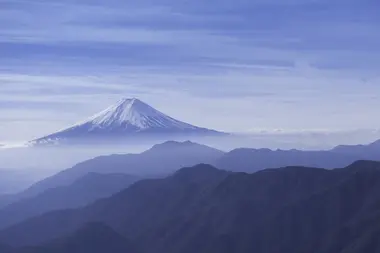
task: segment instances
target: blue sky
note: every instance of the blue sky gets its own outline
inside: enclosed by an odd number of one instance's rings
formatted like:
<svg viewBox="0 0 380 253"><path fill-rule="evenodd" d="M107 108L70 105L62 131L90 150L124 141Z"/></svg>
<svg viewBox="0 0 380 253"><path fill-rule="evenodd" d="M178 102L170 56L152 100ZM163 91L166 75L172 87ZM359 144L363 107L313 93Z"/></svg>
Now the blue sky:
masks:
<svg viewBox="0 0 380 253"><path fill-rule="evenodd" d="M379 129L380 87L380 3L376 0L213 0L206 1L142 0L123 1L119 0L100 1L95 0L0 0L0 140L27 140L52 132L87 117L123 97L137 97L169 115L191 123L220 130L237 132L276 131L351 131L362 129Z"/></svg>

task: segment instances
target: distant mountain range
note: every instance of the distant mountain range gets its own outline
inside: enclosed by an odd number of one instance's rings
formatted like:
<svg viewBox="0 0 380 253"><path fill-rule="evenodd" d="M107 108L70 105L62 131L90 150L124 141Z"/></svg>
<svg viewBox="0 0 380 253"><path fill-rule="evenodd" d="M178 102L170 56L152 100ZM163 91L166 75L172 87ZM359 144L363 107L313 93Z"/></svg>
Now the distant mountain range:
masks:
<svg viewBox="0 0 380 253"><path fill-rule="evenodd" d="M12 204L10 204L0 209L0 229L4 228L35 216L41 215L49 211L81 207L101 198L109 197L114 194L128 187L135 182L139 180L139 178L135 176L123 174L107 174L89 173L66 186L59 186L48 188L34 196L22 198L22 194L18 199L14 199Z"/></svg>
<svg viewBox="0 0 380 253"><path fill-rule="evenodd" d="M331 150L332 152L337 153L347 154L357 156L361 156L367 159L380 159L380 140L378 140L374 142L367 145L342 145L338 146Z"/></svg>
<svg viewBox="0 0 380 253"><path fill-rule="evenodd" d="M368 145L340 146L328 151L275 150L263 149L238 149L226 152L189 141L183 142L169 141L154 146L141 154L114 155L98 157L81 163L37 183L25 191L0 200L0 230L0 252L23 253L34 252L58 252L81 234L92 237L97 235L84 233L88 225L94 222L107 233L112 234L121 244L136 245L143 253L158 252L188 252L248 252L345 253L372 252L372 238L377 238L373 231L380 231L380 225L371 218L380 218L375 212L380 190L380 162L353 161L364 159L379 160L379 141ZM330 214L341 223L322 223L319 228L316 222ZM20 251L1 246L1 242L15 246L37 246ZM279 245L265 244L269 240L277 240ZM350 240L359 245L352 248L347 244ZM312 211L325 207L319 216ZM357 229L364 235L359 238L354 234ZM132 184L139 178L153 178ZM82 241L78 247L91 247ZM262 169L292 166L284 169ZM318 251L314 251L307 245L314 245ZM283 235L282 231L290 231L290 235ZM283 229L274 233L273 227ZM204 164L212 164L223 171ZM372 222L373 226L366 223L366 218ZM315 167L326 168L331 170L315 169ZM302 229L309 229L305 236ZM166 235L160 240L157 235ZM254 239L245 237L254 234ZM78 207L82 209L63 210ZM309 220L311 216L318 220ZM361 217L358 221L352 217ZM41 232L33 234L39 228Z"/></svg>
<svg viewBox="0 0 380 253"><path fill-rule="evenodd" d="M19 193L11 195L0 196L0 208L22 200L34 197L50 189L63 186L69 186L89 173L94 173L108 175L108 174L119 173L137 176L141 178L164 177L183 167L192 166L202 163L207 163L212 164L222 156L224 152L213 148L188 141L182 142L169 141L164 143L155 145L150 149L139 154L126 154L103 156L97 157L93 159L85 161L38 182L27 189Z"/></svg>
<svg viewBox="0 0 380 253"><path fill-rule="evenodd" d="M369 160L380 161L380 140L366 145L353 145L339 146L330 150L313 151L301 150L282 150L239 148L228 152L213 164L219 168L234 171L253 172L268 168L275 168L289 166L298 166L315 167L331 169L335 168L344 167L358 160Z"/></svg>
<svg viewBox="0 0 380 253"><path fill-rule="evenodd" d="M201 136L206 136L225 135L225 133L195 126L175 119L157 110L145 103L137 99L123 99L114 105L82 122L68 128L32 141L28 144L33 146L44 145L80 144L109 143L126 143L136 141L140 141L147 138L162 141L180 137Z"/></svg>
<svg viewBox="0 0 380 253"><path fill-rule="evenodd" d="M380 248L380 162L359 161L342 169L329 170L303 167L291 167L265 170L252 174L226 172L207 165L185 168L164 179L143 180L117 194L80 209L51 212L18 224L0 232L0 241L13 247L32 246L42 249L52 248L57 251L37 251L31 252L60 252L71 245L87 249L95 244L101 249L112 249L113 243L139 249L145 253L157 252L176 253L225 253L244 252L267 253L378 253ZM12 253L29 252L15 249Z"/></svg>
<svg viewBox="0 0 380 253"><path fill-rule="evenodd" d="M275 168L295 165L296 166L317 167L330 169L347 166L357 160L363 159L367 157L359 154L354 155L352 154L339 153L328 151L313 151L291 150L281 150L259 149L240 148L230 151L217 160L215 164L218 168L234 171L250 172L254 172L268 168Z"/></svg>
<svg viewBox="0 0 380 253"><path fill-rule="evenodd" d="M214 165L218 168L230 171L250 173L269 168L276 168L290 166L296 166L315 167L331 169L343 167L347 166L357 160L380 160L380 148L375 144L371 144L367 146L347 146L343 148L339 147L329 151L276 150L264 149L254 149L242 148L233 150L229 152L224 152L214 148L188 141L184 142L169 141L154 146L150 149L139 154L125 154L102 156L91 159L78 164L73 167L60 172L33 185L25 191L15 195L0 197L0 207L21 199L32 197L51 188L69 185L73 183L80 178L91 172L104 174L117 173L132 174L143 178L150 177L164 177L183 167L193 166L201 163Z"/></svg>
<svg viewBox="0 0 380 253"><path fill-rule="evenodd" d="M21 194L24 196L32 196L45 190L50 188L72 184L76 180L91 172L104 174L115 173L122 173L136 175L143 177L164 177L183 167L196 165L200 163L212 163L222 156L224 152L213 148L188 141L182 142L169 141L164 143L155 145L150 149L139 154L126 154L102 156L80 163L71 168L62 171L35 184Z"/></svg>

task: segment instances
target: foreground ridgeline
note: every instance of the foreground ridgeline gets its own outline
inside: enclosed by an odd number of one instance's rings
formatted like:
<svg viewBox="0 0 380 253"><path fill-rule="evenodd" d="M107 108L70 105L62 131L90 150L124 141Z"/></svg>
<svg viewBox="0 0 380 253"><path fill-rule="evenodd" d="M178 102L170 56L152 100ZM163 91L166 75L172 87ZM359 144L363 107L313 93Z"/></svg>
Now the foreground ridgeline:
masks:
<svg viewBox="0 0 380 253"><path fill-rule="evenodd" d="M21 253L58 253L62 252L79 253L96 253L101 252L124 253L128 252L159 253L234 253L239 252L274 253L380 253L380 162L358 161L345 168L331 170L303 167L291 167L263 170L253 174L230 172L219 170L209 165L199 165L182 169L170 176L163 179L151 179L139 181L128 188L108 198L100 200L83 208L50 212L6 228L0 232L0 252Z"/></svg>

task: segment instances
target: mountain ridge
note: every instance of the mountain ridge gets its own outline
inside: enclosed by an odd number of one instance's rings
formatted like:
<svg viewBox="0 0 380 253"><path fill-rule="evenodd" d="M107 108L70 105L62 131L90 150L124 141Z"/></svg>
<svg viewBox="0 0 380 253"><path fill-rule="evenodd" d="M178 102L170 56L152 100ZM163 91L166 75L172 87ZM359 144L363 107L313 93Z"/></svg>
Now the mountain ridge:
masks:
<svg viewBox="0 0 380 253"><path fill-rule="evenodd" d="M192 168L183 168L168 178L144 180L109 198L101 200L80 210L68 210L49 213L41 217L37 217L0 232L0 240L13 246L38 244L54 238L68 235L88 222L100 222L105 224L143 248L144 252L192 253L190 252L213 253L251 252L266 253L291 252L298 253L344 253L356 239L354 230L359 227L365 236L359 240L366 242L361 248L373 249L367 240L379 237L368 229L368 224L363 222L379 212L380 162L358 161L345 168L333 170L301 167L289 167L265 170L252 174L227 172L208 165L198 165ZM350 234L345 234L345 227L351 225ZM373 228L380 228L380 222L370 219L376 222ZM30 233L38 228L39 234ZM348 251L358 253L362 251ZM366 250L371 253L376 251Z"/></svg>
<svg viewBox="0 0 380 253"><path fill-rule="evenodd" d="M0 229L4 228L35 216L41 215L50 211L83 207L99 199L112 196L111 195L123 190L140 179L141 178L131 175L118 173L108 174L88 173L71 184L66 186L60 186L49 188L35 196L23 198L0 209Z"/></svg>
<svg viewBox="0 0 380 253"><path fill-rule="evenodd" d="M192 125L175 119L155 109L137 98L122 99L117 103L81 122L52 134L30 141L28 146L34 146L72 144L88 144L106 142L122 142L128 140L147 138L160 138L165 139L175 138L183 136L204 136L225 135L225 133Z"/></svg>
<svg viewBox="0 0 380 253"><path fill-rule="evenodd" d="M70 168L61 171L34 184L24 191L20 193L10 196L10 201L5 201L4 205L8 204L17 200L32 197L50 188L68 185L72 184L76 180L91 172L104 174L117 173L131 174L141 177L159 177L168 175L183 167L192 166L201 163L212 163L224 154L224 152L214 148L188 141L182 142L168 141L163 143L155 145L149 149L139 154L117 154L100 156L77 164Z"/></svg>

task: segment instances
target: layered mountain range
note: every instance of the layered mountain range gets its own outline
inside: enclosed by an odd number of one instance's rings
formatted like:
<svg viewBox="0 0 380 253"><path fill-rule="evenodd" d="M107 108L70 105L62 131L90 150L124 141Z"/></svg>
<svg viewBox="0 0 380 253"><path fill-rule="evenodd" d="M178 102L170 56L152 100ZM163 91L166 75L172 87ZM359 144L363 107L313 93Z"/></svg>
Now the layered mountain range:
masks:
<svg viewBox="0 0 380 253"><path fill-rule="evenodd" d="M124 154L103 156L85 161L41 181L21 193L0 197L0 253L7 253L107 252L168 253L221 253L247 252L270 253L375 253L380 252L380 163L362 159L380 160L378 141L367 145L341 146L325 151L278 150L241 148L226 152L189 141L181 142L167 141L139 154Z"/></svg>
<svg viewBox="0 0 380 253"><path fill-rule="evenodd" d="M268 168L275 168L296 165L296 166L317 167L330 169L347 166L357 160L380 160L380 150L375 144L355 146L346 146L344 151L340 148L326 151L279 150L240 148L227 152L203 145L188 141L182 142L170 141L155 145L150 149L138 154L121 154L107 155L84 161L74 166L49 177L36 183L21 193L0 196L0 208L10 203L23 199L35 196L51 188L67 186L73 183L89 173L97 173L104 174L121 173L129 175L134 175L141 178L163 177L183 167L189 166L193 166L200 163L211 164L219 168L231 171L242 172L254 172Z"/></svg>
<svg viewBox="0 0 380 253"><path fill-rule="evenodd" d="M190 253L194 252L215 253L253 252L262 253L378 253L380 248L380 166L379 162L359 161L345 168L330 170L294 166L284 168L264 170L253 174L226 172L209 165L201 165L181 169L172 175L163 179L154 179L139 181L126 189L108 198L100 200L83 208L50 212L30 219L0 231L0 242L3 252L19 253L24 252L102 252L141 252Z"/></svg>

